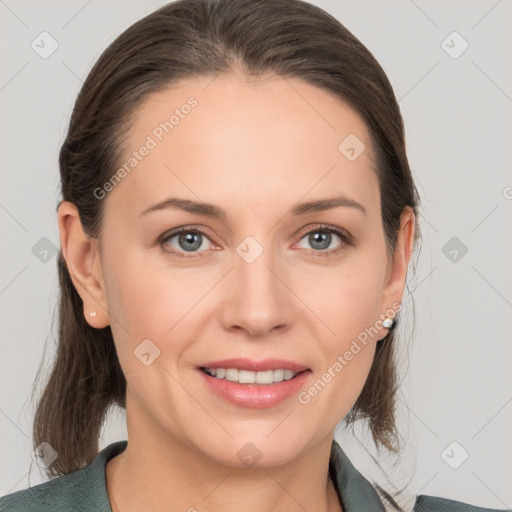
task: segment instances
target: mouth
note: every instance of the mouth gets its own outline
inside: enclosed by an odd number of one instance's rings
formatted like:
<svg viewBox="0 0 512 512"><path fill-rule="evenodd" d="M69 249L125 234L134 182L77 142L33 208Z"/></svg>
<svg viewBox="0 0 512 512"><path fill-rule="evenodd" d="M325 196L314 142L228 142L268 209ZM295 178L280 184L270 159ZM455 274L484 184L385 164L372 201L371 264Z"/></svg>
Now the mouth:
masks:
<svg viewBox="0 0 512 512"><path fill-rule="evenodd" d="M196 368L206 386L207 390L217 396L240 407L260 409L272 407L298 393L307 383L312 370L302 365L282 360L269 360L257 362L244 359L233 359L202 364Z"/></svg>

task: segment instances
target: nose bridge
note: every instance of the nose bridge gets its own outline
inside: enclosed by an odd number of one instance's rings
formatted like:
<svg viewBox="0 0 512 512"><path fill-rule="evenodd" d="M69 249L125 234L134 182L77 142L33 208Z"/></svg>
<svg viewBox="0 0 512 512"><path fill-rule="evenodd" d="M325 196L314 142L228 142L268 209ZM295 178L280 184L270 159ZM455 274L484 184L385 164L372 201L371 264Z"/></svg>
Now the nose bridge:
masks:
<svg viewBox="0 0 512 512"><path fill-rule="evenodd" d="M274 272L272 272L276 259L272 245L271 238L271 234L267 234L254 236L250 235L246 236L235 248L236 255L234 267L235 272L234 275L241 288L241 292L245 291L256 297L260 295L264 295L267 302L272 299L279 291Z"/></svg>
<svg viewBox="0 0 512 512"><path fill-rule="evenodd" d="M263 232L259 235L247 235L235 248L234 268L230 278L235 281L230 283L228 294L230 295L228 323L235 324L248 330L253 334L257 332L263 333L277 326L290 323L292 309L290 301L290 295L282 281L286 281L284 276L279 278L278 263L279 255L276 255L272 241L272 232Z"/></svg>

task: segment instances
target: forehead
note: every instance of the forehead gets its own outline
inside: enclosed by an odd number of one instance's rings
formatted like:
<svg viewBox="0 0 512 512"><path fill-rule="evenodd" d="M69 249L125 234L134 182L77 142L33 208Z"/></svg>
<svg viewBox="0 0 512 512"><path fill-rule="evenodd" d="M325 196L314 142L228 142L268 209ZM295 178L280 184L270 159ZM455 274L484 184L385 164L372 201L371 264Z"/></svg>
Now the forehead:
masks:
<svg viewBox="0 0 512 512"><path fill-rule="evenodd" d="M125 165L126 176L108 196L109 203L120 207L128 201L132 212L141 211L152 203L172 195L215 203L249 205L255 208L263 208L275 203L290 206L298 201L342 193L371 207L379 196L369 132L362 118L334 94L296 78L274 76L248 77L232 73L213 77L201 77L184 80L163 91L149 95L134 113L129 134L124 146L124 156L118 167Z"/></svg>

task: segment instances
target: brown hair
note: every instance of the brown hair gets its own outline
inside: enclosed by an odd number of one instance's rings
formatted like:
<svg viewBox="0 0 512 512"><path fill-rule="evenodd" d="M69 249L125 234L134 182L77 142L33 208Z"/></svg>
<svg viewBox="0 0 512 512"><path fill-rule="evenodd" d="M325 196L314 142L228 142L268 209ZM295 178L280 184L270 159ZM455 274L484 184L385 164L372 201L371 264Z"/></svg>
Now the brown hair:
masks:
<svg viewBox="0 0 512 512"><path fill-rule="evenodd" d="M403 122L397 101L384 71L367 48L337 20L320 8L301 0L179 0L168 4L135 23L119 36L102 54L90 72L77 97L59 159L63 200L75 203L87 235L96 238L100 236L104 202L97 199L92 192L108 181L121 161L123 140L137 107L148 94L163 90L182 79L217 74L230 70L240 70L249 77L269 73L301 79L336 95L354 109L365 121L370 131L380 189L382 221L389 255L394 253L403 209L408 205L416 212L415 243L419 237L418 216L419 199L406 156ZM84 319L82 301L72 282L61 250L57 258L60 290L58 344L55 361L35 414L33 435L34 447L46 441L58 452L58 458L46 469L49 476L67 474L91 462L98 452L98 439L109 406L125 407L126 381L118 361L110 327L94 329ZM373 363L362 392L344 421L348 425L365 418L377 447L382 446L396 453L398 436L395 420L395 394L398 387L395 356L397 330L393 329L377 346Z"/></svg>

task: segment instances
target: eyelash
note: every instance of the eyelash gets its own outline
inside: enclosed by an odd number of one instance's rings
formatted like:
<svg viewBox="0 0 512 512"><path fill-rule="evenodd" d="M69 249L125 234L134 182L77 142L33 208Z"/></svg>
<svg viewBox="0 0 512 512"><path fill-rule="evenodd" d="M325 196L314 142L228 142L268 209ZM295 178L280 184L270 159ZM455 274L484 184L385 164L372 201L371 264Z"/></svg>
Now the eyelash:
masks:
<svg viewBox="0 0 512 512"><path fill-rule="evenodd" d="M343 242L339 248L330 250L312 250L311 254L315 256L326 257L335 256L347 246L350 246L354 244L353 237L345 230L331 226L325 225L320 225L306 232L301 236L300 240L306 236L318 232L325 232L337 234ZM159 237L155 245L157 244L162 247L163 250L172 255L179 258L195 258L199 256L186 256L182 253L177 251L170 251L164 247L165 243L176 236L184 232L191 233L200 233L210 240L208 234L200 228L184 227L176 231L169 233L166 232Z"/></svg>

